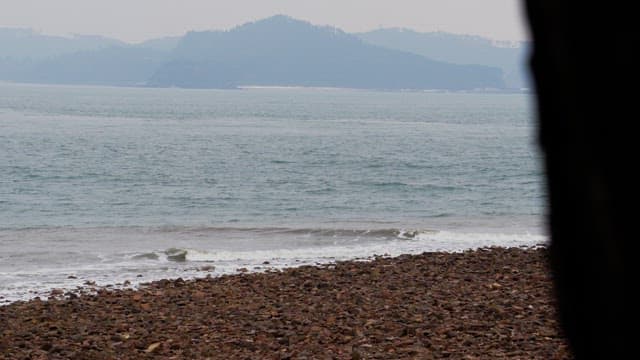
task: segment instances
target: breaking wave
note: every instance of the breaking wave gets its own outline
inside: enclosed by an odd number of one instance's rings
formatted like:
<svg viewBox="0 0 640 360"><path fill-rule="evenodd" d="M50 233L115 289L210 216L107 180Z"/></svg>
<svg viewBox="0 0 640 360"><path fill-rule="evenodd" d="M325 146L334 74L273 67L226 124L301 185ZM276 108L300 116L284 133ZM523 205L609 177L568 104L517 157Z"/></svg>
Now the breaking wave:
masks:
<svg viewBox="0 0 640 360"><path fill-rule="evenodd" d="M529 247L547 244L547 237L543 235L531 234L467 233L461 233L448 231L385 229L376 230L316 229L270 229L278 233L302 236L312 235L326 237L341 236L339 237L351 236L361 241L337 244L329 242L292 248L268 249L228 249L176 247L150 252L135 254L132 258L138 260L153 260L175 262L214 262L237 263L258 263L266 261L279 261L289 264L296 261L331 261L370 257L378 255L394 255L441 251L454 252L486 247Z"/></svg>

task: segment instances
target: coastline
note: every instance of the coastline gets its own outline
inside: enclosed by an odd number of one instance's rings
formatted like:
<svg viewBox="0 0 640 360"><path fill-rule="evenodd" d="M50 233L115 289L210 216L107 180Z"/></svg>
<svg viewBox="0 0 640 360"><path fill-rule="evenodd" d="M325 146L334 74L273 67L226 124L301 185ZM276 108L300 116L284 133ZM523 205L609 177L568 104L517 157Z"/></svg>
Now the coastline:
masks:
<svg viewBox="0 0 640 360"><path fill-rule="evenodd" d="M119 228L56 228L0 230L0 242L6 245L0 258L0 306L16 301L33 299L38 296L46 298L51 290L57 289L66 292L86 286L112 288L134 288L142 283L181 277L186 280L206 276L209 272L213 276L235 274L240 267L253 272L302 266L327 264L339 261L374 259L377 255L390 256L428 252L456 252L485 247L528 247L547 244L545 235L501 228L504 233L499 233L497 227L484 226L485 233L480 232L481 226L465 218L468 231L428 230L432 228L447 229L446 224L420 226L393 227L371 224L360 226L345 223L335 227L189 227L185 226L148 228L123 227ZM45 244L60 244L46 253L39 250Z"/></svg>
<svg viewBox="0 0 640 360"><path fill-rule="evenodd" d="M382 358L492 358L563 359L570 358L566 343L556 323L551 281L546 266L546 248L533 248L496 248L472 250L458 253L427 253L394 257L378 257L371 261L347 261L318 266L307 266L257 273L243 273L187 280L162 280L149 283L139 289L99 289L96 294L66 294L53 291L47 302L37 299L0 306L0 359L25 358L226 358L326 358L349 359Z"/></svg>

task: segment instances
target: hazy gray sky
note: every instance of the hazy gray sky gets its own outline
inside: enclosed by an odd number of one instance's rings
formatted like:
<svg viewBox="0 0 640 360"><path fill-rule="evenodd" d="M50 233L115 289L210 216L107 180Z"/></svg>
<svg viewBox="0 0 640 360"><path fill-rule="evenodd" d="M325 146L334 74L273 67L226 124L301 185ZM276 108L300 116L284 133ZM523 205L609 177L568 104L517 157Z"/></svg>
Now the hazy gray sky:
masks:
<svg viewBox="0 0 640 360"><path fill-rule="evenodd" d="M112 37L131 42L137 42L151 38L172 35L180 35L190 30L228 29L237 25L277 14L283 14L321 25L332 25L349 32L367 31L380 27L404 27L422 31L443 31L479 35L500 40L521 40L527 38L522 18L519 0L0 0L0 27L14 27L31 28L47 34L94 34Z"/></svg>

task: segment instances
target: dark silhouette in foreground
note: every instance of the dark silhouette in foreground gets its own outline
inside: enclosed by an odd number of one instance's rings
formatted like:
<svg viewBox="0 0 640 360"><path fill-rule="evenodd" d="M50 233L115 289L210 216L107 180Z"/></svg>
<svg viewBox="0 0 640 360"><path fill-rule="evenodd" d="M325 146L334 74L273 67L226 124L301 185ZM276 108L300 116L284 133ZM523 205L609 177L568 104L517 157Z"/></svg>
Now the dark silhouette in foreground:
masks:
<svg viewBox="0 0 640 360"><path fill-rule="evenodd" d="M631 13L625 6L608 8L599 3L578 5L552 0L528 0L526 6L534 42L531 64L537 93L540 139L545 154L550 206L551 260L562 324L577 358L623 359L625 336L629 316L624 306L624 263L623 259L624 243L631 235L632 194L636 185L630 186L633 151L629 151L633 102L629 101L632 86L630 49L633 45L628 18Z"/></svg>

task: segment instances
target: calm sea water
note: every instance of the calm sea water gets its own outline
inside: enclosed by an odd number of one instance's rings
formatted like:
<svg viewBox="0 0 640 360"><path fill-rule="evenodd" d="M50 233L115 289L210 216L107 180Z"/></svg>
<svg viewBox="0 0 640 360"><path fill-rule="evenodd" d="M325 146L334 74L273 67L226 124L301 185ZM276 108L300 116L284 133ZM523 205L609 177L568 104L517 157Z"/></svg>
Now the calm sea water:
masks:
<svg viewBox="0 0 640 360"><path fill-rule="evenodd" d="M0 84L0 294L5 301L32 296L44 289L75 286L89 280L103 284L148 281L157 278L203 276L202 266L214 266L213 274L233 272L239 267L287 266L372 256L439 250L455 250L494 245L508 246L531 245L545 240L542 222L544 196L529 95L357 91L333 89L274 89L210 90L148 89Z"/></svg>

